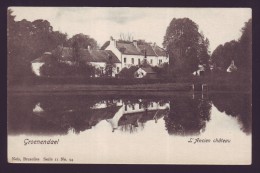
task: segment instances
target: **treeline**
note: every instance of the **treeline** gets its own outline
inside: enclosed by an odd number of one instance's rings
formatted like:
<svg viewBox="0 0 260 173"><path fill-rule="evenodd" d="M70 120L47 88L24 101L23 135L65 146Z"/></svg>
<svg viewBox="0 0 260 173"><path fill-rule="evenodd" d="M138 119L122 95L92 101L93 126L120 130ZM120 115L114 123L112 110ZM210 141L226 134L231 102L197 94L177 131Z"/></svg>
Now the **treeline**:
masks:
<svg viewBox="0 0 260 173"><path fill-rule="evenodd" d="M20 21L15 21L15 17L12 13L12 9L8 9L7 20L7 33L8 41L7 39L8 51L8 80L11 81L30 76L35 76L32 72L31 65L31 61L41 56L45 52L49 52L55 49L59 45L71 47L76 43L78 47L84 48L97 49L98 47L96 40L87 35L81 34L75 34L72 38L68 38L67 33L62 33L58 31L54 31L50 23L46 20L39 19L31 22L24 19Z"/></svg>
<svg viewBox="0 0 260 173"><path fill-rule="evenodd" d="M217 72L222 72L219 78L223 78L223 76L227 75L226 70L230 66L232 59L237 69L237 73L251 78L252 56L252 20L250 19L241 30L242 34L238 41L233 40L217 47L210 56L209 49L209 41L202 32L199 32L199 26L194 22L188 18L173 18L166 30L164 38L163 45L169 56L169 64L162 67L152 67L157 74L159 78L170 79L191 76L194 71L198 70L199 66L203 67L205 74L211 74ZM31 66L31 61L43 55L43 53L52 51L60 45L73 48L73 53L74 59L79 59L79 53L81 48L90 49L97 49L98 47L96 40L87 35L81 34L75 34L72 38L68 38L67 34L55 31L48 21L40 19L31 22L24 19L20 21L15 21L15 17L12 13L12 10L8 9L8 22L7 26L8 46L8 81L20 80L27 77L33 77ZM42 72L48 76L54 76L57 74L66 78L67 76L83 74L89 77L102 72L90 66L76 62L77 66L72 66L56 62L43 67ZM123 69L118 76L124 78L134 78L134 73L138 67L133 67L129 69ZM112 63L108 63L105 70L110 75L114 67ZM213 71L210 70L213 65Z"/></svg>
<svg viewBox="0 0 260 173"><path fill-rule="evenodd" d="M234 61L234 63L238 70L238 73L242 73L248 76L249 74L251 77L252 65L252 19L250 19L241 30L242 34L238 41L234 40L233 40L222 45L219 45L213 52L210 61L217 71L224 71L228 68L232 61Z"/></svg>
<svg viewBox="0 0 260 173"><path fill-rule="evenodd" d="M167 51L169 55L169 76L183 76L189 75L198 69L199 65L204 68L206 74L219 74L222 76L228 75L226 72L232 61L234 61L235 68L239 74L234 75L235 77L240 76L246 76L246 78L251 77L252 61L252 20L250 19L241 30L242 35L237 41L233 40L217 47L213 52L211 56L208 49L209 45L209 40L199 31L199 27L196 23L191 20L187 18L177 19L173 18L168 27L165 34L164 39L163 46ZM216 72L222 72L220 73L214 73Z"/></svg>

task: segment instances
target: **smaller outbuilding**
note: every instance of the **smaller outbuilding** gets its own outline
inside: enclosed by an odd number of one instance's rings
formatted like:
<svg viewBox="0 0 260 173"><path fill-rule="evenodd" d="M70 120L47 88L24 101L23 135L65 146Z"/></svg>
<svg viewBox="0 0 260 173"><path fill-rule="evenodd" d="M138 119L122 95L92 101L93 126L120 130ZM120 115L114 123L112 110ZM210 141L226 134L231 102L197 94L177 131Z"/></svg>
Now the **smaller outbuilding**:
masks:
<svg viewBox="0 0 260 173"><path fill-rule="evenodd" d="M137 78L146 78L153 79L157 78L157 73L150 67L141 67L134 73L134 77Z"/></svg>
<svg viewBox="0 0 260 173"><path fill-rule="evenodd" d="M234 60L232 60L230 65L227 69L227 73L228 71L229 73L237 71L237 68L234 63Z"/></svg>

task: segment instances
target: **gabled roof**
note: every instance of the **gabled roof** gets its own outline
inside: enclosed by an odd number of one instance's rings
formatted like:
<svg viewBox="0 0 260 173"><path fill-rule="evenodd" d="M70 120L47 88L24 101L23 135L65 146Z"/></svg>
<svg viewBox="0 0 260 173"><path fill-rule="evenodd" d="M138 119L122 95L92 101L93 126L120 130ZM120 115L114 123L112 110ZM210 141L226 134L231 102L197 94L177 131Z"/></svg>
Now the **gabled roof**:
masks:
<svg viewBox="0 0 260 173"><path fill-rule="evenodd" d="M166 51L162 48L156 45L155 47L154 45L154 50L157 55L160 56L167 56L167 55Z"/></svg>
<svg viewBox="0 0 260 173"><path fill-rule="evenodd" d="M151 43L148 43L144 41L136 41L136 45L135 46L134 42L128 41L116 41L116 47L118 50L124 54L129 55L143 55L145 54L144 52L146 51L146 55L149 56L166 56L166 51L162 48L156 45L152 45ZM105 50L111 43L111 41L108 41L104 43L104 44L101 48L101 50Z"/></svg>
<svg viewBox="0 0 260 173"><path fill-rule="evenodd" d="M150 67L141 67L142 71L143 70L147 73L157 73Z"/></svg>
<svg viewBox="0 0 260 173"><path fill-rule="evenodd" d="M36 63L39 62L37 63L44 62L50 62L52 58L52 54L49 52L45 52L43 55L36 59L32 61L32 63Z"/></svg>
<svg viewBox="0 0 260 173"><path fill-rule="evenodd" d="M137 46L139 49L140 50L144 50L142 51L139 52L143 55L144 55L144 51L145 49L146 51L146 55L149 56L157 56L153 49L152 45L151 45L148 43L144 43L146 42L137 44Z"/></svg>
<svg viewBox="0 0 260 173"><path fill-rule="evenodd" d="M90 62L100 62L109 63L107 62L116 63L120 63L119 59L117 57L112 51L108 50L96 50L80 49L79 52L81 61ZM59 57L61 61L73 61L73 49L69 47L57 47L56 49L52 51L52 55L60 55ZM47 58L51 57L51 55L45 55L45 54L33 61L32 62L32 63L37 62L46 62Z"/></svg>
<svg viewBox="0 0 260 173"><path fill-rule="evenodd" d="M112 51L108 50L91 50L90 52L91 56L90 57L92 58L88 61L93 62L103 62L110 63L108 62L115 63L120 63L119 59L117 57ZM112 59L109 59L110 58Z"/></svg>
<svg viewBox="0 0 260 173"><path fill-rule="evenodd" d="M131 42L130 43L124 42L116 42L116 48L121 52L124 54L133 55L141 55L141 51Z"/></svg>

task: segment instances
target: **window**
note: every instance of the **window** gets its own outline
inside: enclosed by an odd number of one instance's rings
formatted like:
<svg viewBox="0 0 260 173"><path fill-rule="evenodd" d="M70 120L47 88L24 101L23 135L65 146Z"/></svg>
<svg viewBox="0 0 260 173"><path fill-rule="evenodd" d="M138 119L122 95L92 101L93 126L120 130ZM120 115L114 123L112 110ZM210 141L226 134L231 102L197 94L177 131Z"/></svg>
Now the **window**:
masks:
<svg viewBox="0 0 260 173"><path fill-rule="evenodd" d="M140 59L138 59L138 65L142 64L141 63Z"/></svg>
<svg viewBox="0 0 260 173"><path fill-rule="evenodd" d="M139 109L143 108L142 107L142 104L140 102L139 104Z"/></svg>
<svg viewBox="0 0 260 173"><path fill-rule="evenodd" d="M132 104L132 109L135 110L135 106L133 105Z"/></svg>
<svg viewBox="0 0 260 173"><path fill-rule="evenodd" d="M126 63L126 56L124 59L124 63Z"/></svg>
<svg viewBox="0 0 260 173"><path fill-rule="evenodd" d="M132 64L134 64L134 58L132 58Z"/></svg>
<svg viewBox="0 0 260 173"><path fill-rule="evenodd" d="M151 64L153 64L153 60L151 58L150 63Z"/></svg>
<svg viewBox="0 0 260 173"><path fill-rule="evenodd" d="M127 105L125 105L125 111L127 111Z"/></svg>
<svg viewBox="0 0 260 173"><path fill-rule="evenodd" d="M117 73L119 73L119 69L120 70L118 66L117 68Z"/></svg>

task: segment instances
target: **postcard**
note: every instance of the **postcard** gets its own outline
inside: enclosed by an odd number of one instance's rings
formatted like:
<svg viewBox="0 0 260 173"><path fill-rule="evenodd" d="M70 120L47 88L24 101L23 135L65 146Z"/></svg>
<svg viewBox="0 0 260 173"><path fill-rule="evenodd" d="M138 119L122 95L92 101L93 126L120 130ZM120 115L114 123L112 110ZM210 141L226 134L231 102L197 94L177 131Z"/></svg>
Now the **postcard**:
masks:
<svg viewBox="0 0 260 173"><path fill-rule="evenodd" d="M177 164L192 165L250 165L252 161L252 10L248 8L189 8L115 7L14 7L7 8L8 84L7 124L8 132L8 163L75 164L148 164L173 165Z"/></svg>

